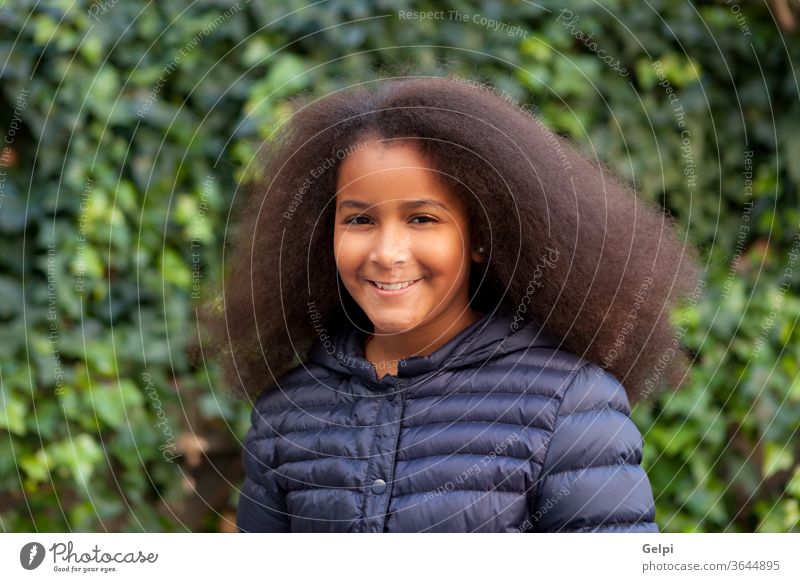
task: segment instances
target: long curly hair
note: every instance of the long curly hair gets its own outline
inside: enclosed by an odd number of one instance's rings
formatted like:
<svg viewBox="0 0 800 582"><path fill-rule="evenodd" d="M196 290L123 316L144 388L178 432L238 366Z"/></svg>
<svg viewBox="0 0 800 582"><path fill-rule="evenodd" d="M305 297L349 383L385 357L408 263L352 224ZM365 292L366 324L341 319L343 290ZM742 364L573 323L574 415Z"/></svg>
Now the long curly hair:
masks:
<svg viewBox="0 0 800 582"><path fill-rule="evenodd" d="M292 102L293 115L263 144L258 157L260 176L249 184L234 240L231 269L217 302L203 311L202 320L210 330L211 346L222 360L223 379L237 395L252 398L275 387L284 374L302 362L314 340L327 341L348 320L371 332L372 325L341 283L335 264L332 244L338 168L342 161L370 135L414 144L451 189L467 203L471 240L486 249L489 261L471 266L470 305L484 314L505 305L515 314L515 327L532 318L561 340L561 348L598 363L622 383L632 404L666 388L678 389L686 383L690 361L669 318L672 307L695 292L700 275L696 248L678 238L671 215L639 197L603 164L579 152L568 139L549 131L536 116L499 96L490 86L467 83L458 78L425 77L387 80L342 90L317 99L305 94Z"/></svg>

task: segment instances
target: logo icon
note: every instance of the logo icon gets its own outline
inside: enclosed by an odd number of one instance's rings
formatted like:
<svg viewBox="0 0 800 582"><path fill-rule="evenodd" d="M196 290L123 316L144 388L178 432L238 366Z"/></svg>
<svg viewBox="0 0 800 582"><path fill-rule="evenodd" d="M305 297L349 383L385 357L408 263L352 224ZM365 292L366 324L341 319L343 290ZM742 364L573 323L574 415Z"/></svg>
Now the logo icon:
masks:
<svg viewBox="0 0 800 582"><path fill-rule="evenodd" d="M20 552L20 562L23 568L27 570L32 570L38 567L43 561L45 557L45 549L43 545L37 542L30 542L23 546Z"/></svg>

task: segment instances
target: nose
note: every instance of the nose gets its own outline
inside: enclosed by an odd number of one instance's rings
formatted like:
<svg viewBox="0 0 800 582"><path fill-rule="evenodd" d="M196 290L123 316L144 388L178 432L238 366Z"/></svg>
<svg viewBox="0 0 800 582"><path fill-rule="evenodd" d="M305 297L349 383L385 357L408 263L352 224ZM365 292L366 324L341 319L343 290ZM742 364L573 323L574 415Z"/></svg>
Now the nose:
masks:
<svg viewBox="0 0 800 582"><path fill-rule="evenodd" d="M380 228L376 235L373 247L370 254L370 260L375 263L388 270L391 270L393 266L407 263L411 256L411 248L412 238L408 232L404 232L399 226L388 225Z"/></svg>

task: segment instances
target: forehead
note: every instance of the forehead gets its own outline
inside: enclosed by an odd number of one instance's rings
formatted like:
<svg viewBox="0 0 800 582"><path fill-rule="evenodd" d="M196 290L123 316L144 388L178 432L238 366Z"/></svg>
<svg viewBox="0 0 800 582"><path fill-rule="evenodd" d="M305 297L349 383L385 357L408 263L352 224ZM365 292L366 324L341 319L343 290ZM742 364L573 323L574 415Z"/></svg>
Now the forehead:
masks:
<svg viewBox="0 0 800 582"><path fill-rule="evenodd" d="M460 199L443 181L441 175L414 145L408 142L370 140L352 151L341 163L337 179L337 200L354 199L372 204L395 201L399 203L420 199L435 200L450 208L457 208L461 206Z"/></svg>

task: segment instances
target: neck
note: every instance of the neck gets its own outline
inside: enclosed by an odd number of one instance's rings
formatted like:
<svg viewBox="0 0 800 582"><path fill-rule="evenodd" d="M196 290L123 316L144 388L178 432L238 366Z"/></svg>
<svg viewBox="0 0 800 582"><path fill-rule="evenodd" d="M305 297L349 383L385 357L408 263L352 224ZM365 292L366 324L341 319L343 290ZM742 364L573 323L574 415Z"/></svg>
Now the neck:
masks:
<svg viewBox="0 0 800 582"><path fill-rule="evenodd" d="M399 360L411 357L431 354L444 345L457 334L480 319L483 315L470 308L466 308L454 319L442 316L428 323L401 334L382 335L380 330L376 330L374 335L369 337L365 346L365 358L374 364L380 378L384 373L396 373Z"/></svg>

